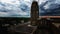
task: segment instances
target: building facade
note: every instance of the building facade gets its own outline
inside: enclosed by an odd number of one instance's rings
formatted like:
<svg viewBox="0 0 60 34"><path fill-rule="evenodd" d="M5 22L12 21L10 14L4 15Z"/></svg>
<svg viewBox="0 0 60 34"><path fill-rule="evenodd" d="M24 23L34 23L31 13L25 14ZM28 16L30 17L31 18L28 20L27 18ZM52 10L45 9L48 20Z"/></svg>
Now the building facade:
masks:
<svg viewBox="0 0 60 34"><path fill-rule="evenodd" d="M32 25L36 25L37 21L39 17L39 9L38 2L34 1L33 2L31 8L31 23Z"/></svg>

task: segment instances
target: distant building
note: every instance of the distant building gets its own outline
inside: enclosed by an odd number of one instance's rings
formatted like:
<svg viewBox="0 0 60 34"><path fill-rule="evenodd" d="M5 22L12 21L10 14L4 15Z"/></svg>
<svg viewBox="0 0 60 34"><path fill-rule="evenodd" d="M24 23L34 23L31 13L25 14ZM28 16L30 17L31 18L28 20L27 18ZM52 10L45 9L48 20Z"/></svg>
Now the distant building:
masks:
<svg viewBox="0 0 60 34"><path fill-rule="evenodd" d="M38 2L34 1L33 2L31 8L31 23L32 25L36 25L37 20L39 17L39 9Z"/></svg>

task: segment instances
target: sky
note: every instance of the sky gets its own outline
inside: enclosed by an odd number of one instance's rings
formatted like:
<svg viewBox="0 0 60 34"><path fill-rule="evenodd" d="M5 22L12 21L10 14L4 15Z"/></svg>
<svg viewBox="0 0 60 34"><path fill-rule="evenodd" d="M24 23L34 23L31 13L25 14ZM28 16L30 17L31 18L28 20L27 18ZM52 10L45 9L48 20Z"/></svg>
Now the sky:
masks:
<svg viewBox="0 0 60 34"><path fill-rule="evenodd" d="M0 0L0 17L30 17L30 13L31 5L33 1L33 0ZM35 1L39 2L38 3L39 7L39 15L42 16L60 16L60 11L59 10L60 4L60 0L38 0L40 1L36 0ZM52 9L52 7L53 7L53 8Z"/></svg>
<svg viewBox="0 0 60 34"><path fill-rule="evenodd" d="M0 16L5 17L22 17L29 16L30 11L31 1L29 0L0 0Z"/></svg>

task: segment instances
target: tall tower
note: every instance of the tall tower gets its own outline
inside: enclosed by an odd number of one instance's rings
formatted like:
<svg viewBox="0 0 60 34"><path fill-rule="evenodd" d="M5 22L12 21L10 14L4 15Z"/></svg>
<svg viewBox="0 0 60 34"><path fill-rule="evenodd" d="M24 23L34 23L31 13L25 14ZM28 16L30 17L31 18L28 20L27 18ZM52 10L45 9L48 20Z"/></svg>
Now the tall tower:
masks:
<svg viewBox="0 0 60 34"><path fill-rule="evenodd" d="M31 25L36 25L37 23L37 21L39 17L39 9L38 2L37 1L33 1L32 5L31 6Z"/></svg>

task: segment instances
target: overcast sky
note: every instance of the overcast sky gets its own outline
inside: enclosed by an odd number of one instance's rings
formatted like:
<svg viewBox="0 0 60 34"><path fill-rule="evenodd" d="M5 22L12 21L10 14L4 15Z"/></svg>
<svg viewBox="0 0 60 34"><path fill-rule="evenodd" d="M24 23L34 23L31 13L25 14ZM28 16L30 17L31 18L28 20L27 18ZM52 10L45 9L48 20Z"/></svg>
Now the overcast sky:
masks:
<svg viewBox="0 0 60 34"><path fill-rule="evenodd" d="M33 0L0 0L0 15L1 17L30 17L30 9L31 9L31 4L32 4ZM38 1L38 0L36 0L38 3L39 4L39 8L41 15L47 14L49 12L47 11L48 9L54 9L60 7L59 5L60 5L60 0L40 0ZM55 14L55 13L50 11L50 14L53 13L52 15ZM43 7L43 4L46 3ZM41 10L41 9L44 9L44 10ZM56 13L57 11L55 11ZM57 13L56 15L58 15ZM52 7L54 7L52 8ZM45 11L45 10L47 10ZM47 1L48 1L48 2ZM46 2L47 2L47 3ZM41 6L42 6L42 7ZM60 14L59 15L60 15Z"/></svg>

